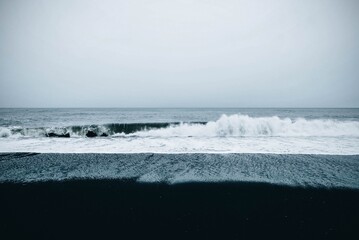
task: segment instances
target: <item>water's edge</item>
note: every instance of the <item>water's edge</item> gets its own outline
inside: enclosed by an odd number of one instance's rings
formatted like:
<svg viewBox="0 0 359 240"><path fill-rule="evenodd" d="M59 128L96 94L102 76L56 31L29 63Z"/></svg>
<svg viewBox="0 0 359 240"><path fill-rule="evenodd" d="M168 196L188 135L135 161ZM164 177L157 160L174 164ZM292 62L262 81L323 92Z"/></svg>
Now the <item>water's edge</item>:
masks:
<svg viewBox="0 0 359 240"><path fill-rule="evenodd" d="M12 182L23 183L53 181L104 179L120 180L133 179L138 182L145 183L159 183L174 184L192 182L243 182L266 183L289 186L324 188L342 188L359 189L359 155L323 155L301 154L234 154L228 153L224 154L202 153L167 154L149 153L115 154L100 154L96 153L88 154L50 153L0 153L0 182Z"/></svg>

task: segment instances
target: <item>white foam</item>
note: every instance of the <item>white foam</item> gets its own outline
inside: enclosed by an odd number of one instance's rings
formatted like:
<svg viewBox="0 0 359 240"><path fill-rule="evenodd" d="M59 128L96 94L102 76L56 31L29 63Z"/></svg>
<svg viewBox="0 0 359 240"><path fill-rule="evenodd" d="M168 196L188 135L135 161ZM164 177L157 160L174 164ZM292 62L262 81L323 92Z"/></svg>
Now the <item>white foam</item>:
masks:
<svg viewBox="0 0 359 240"><path fill-rule="evenodd" d="M0 152L44 152L83 153L143 153L147 152L162 153L267 153L308 154L337 154L344 155L359 154L359 121L342 121L326 119L317 119L313 120L281 118L276 116L255 118L244 115L223 115L219 120L204 124L189 124L185 123L158 129L140 131L132 134L118 134L105 138L88 138L81 136L77 136L69 138L49 138L42 135L30 134L25 137L19 133L12 134L8 128L0 128Z"/></svg>
<svg viewBox="0 0 359 240"><path fill-rule="evenodd" d="M171 126L166 128L137 132L132 135L139 136L166 137L178 136L183 137L189 136L206 137L240 136L327 136L359 136L359 122L353 121L340 121L325 119L308 120L301 118L296 119L284 118L282 119L276 116L270 117L260 117L256 118L243 115L236 114L231 116L222 115L219 120L212 122L208 122L206 125L185 123L177 126Z"/></svg>
<svg viewBox="0 0 359 240"><path fill-rule="evenodd" d="M119 138L97 138L93 139L83 138L24 138L20 139L12 138L0 138L0 152L38 152L79 153L143 153L147 152L162 153L267 153L308 154L335 154L344 155L359 154L359 137L258 137L224 137L220 138L216 137L177 137L163 138L157 137L125 138L121 137Z"/></svg>
<svg viewBox="0 0 359 240"><path fill-rule="evenodd" d="M6 128L2 128L1 126L0 131L0 137L8 137L12 134L11 133L10 129Z"/></svg>

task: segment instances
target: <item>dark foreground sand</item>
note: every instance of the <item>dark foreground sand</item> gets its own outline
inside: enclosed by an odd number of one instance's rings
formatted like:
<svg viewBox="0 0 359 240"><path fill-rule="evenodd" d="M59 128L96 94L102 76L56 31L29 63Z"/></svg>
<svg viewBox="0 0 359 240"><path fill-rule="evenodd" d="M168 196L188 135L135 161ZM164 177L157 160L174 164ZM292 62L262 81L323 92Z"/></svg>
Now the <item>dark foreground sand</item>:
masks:
<svg viewBox="0 0 359 240"><path fill-rule="evenodd" d="M135 238L148 239L265 239L359 239L359 191L347 189L328 189L287 187L275 185L255 183L190 183L170 185L155 183L139 183L129 180L73 180L66 181L23 184L5 183L0 184L0 239L85 239L90 237L100 239L131 239Z"/></svg>

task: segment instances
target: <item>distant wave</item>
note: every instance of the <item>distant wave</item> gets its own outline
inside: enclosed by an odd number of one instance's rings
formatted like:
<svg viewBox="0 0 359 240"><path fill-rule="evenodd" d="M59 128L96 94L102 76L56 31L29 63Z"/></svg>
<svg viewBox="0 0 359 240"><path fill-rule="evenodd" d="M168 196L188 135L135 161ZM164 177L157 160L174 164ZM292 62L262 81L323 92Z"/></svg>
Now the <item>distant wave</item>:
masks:
<svg viewBox="0 0 359 240"><path fill-rule="evenodd" d="M268 117L251 117L247 115L235 114L230 116L222 115L217 121L203 122L196 122L182 123L178 122L170 123L115 123L100 125L72 126L60 128L45 127L41 128L5 127L0 127L0 137L22 136L39 137L46 137L50 133L63 134L68 133L73 137L85 137L90 130L98 135L104 134L111 136L127 136L150 137L225 137L229 136L233 137L260 136L347 136L359 136L359 121L342 121L330 119L319 119L309 120L302 118L293 119L287 118L280 118L276 116Z"/></svg>

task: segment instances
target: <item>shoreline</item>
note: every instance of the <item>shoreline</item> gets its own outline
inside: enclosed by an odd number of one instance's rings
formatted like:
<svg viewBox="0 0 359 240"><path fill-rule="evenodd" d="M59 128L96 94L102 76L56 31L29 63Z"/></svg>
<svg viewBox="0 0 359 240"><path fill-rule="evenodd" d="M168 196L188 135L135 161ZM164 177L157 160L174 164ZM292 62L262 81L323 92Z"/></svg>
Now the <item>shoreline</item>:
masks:
<svg viewBox="0 0 359 240"><path fill-rule="evenodd" d="M323 155L301 154L235 154L231 153L225 154L205 154L201 153L173 154L140 153L122 154L104 154L98 153L94 154L48 153L0 153L0 182L14 182L23 183L70 180L75 179L115 179L119 180L130 179L135 179L139 182L159 183L163 182L173 184L188 182L256 182L270 183L280 185L325 188L346 188L359 189L359 155Z"/></svg>
<svg viewBox="0 0 359 240"><path fill-rule="evenodd" d="M358 183L359 165L358 156L309 155L240 154L71 154L8 153L0 155L0 239L64 239L73 238L180 239L359 239L359 190Z"/></svg>

